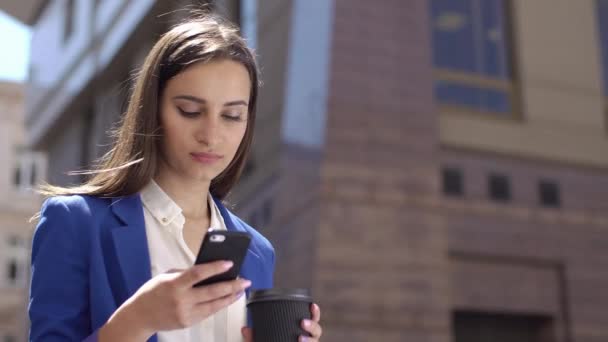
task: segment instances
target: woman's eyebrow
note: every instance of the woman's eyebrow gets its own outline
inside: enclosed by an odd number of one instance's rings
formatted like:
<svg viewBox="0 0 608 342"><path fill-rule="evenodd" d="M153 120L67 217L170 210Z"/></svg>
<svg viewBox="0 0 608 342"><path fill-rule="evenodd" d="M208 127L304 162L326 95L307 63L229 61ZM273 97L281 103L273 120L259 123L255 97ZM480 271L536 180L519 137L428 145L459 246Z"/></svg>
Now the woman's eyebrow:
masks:
<svg viewBox="0 0 608 342"><path fill-rule="evenodd" d="M190 95L179 95L172 98L175 99L180 99L187 100L201 104L206 104L207 102L205 99ZM241 100L237 100L235 101L231 101L224 103L224 106L240 106L238 105L248 106L248 102Z"/></svg>
<svg viewBox="0 0 608 342"><path fill-rule="evenodd" d="M248 106L248 103L242 100L238 100L236 101L232 101L224 103L224 106L240 106L238 105Z"/></svg>

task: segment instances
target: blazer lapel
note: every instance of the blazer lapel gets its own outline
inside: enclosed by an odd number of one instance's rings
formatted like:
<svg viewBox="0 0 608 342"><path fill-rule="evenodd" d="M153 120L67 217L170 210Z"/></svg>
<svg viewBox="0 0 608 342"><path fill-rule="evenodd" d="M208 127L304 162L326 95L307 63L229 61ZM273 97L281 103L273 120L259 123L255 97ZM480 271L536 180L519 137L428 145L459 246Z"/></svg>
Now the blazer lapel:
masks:
<svg viewBox="0 0 608 342"><path fill-rule="evenodd" d="M143 284L151 278L151 272L150 259L145 229L145 225L141 200L139 194L118 198L112 200L112 211L118 216L124 225L112 228L112 235L115 246L116 253L127 288L129 297L136 292Z"/></svg>
<svg viewBox="0 0 608 342"><path fill-rule="evenodd" d="M142 204L139 194L112 199L111 208L115 215L121 220L123 225L112 228L112 236L117 256L123 277L125 281L129 296L136 292L143 284L151 278L150 256L148 248ZM262 267L260 253L252 240L240 271L240 276L250 280L255 284L261 282L259 269ZM220 201L214 198L228 230L247 232L244 228L234 222L231 215ZM247 295L250 289L246 289Z"/></svg>

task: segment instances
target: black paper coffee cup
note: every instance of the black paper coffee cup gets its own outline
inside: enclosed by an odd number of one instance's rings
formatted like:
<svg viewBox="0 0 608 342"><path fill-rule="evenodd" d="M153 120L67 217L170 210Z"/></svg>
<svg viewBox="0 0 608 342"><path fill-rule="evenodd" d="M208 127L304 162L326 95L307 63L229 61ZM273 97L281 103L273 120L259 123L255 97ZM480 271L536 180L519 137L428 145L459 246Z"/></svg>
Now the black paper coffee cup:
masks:
<svg viewBox="0 0 608 342"><path fill-rule="evenodd" d="M297 342L300 335L311 336L301 328L301 321L304 319L311 319L310 307L313 302L309 289L276 289L257 290L251 291L247 306L250 311L252 322L253 340L265 342Z"/></svg>

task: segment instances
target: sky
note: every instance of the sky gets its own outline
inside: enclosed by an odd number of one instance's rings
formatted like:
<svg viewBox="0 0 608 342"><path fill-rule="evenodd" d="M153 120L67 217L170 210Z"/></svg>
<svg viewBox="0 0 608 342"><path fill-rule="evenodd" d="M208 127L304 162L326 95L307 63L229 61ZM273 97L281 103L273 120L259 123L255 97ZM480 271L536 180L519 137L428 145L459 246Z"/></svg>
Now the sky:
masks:
<svg viewBox="0 0 608 342"><path fill-rule="evenodd" d="M26 80L28 67L29 55L29 48L31 37L31 31L29 27L0 10L0 41L2 48L0 52L0 80L8 81L23 82Z"/></svg>

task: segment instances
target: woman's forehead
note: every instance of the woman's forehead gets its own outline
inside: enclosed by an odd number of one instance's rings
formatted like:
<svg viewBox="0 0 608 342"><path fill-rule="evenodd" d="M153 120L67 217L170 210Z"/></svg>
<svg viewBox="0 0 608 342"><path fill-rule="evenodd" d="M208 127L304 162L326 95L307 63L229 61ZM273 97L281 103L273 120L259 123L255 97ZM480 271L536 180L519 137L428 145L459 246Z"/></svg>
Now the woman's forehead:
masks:
<svg viewBox="0 0 608 342"><path fill-rule="evenodd" d="M188 93L194 96L221 96L222 94L233 97L236 96L248 98L251 86L251 82L248 71L244 65L238 62L226 59L221 59L203 63L197 63L189 67L174 77L168 82L166 90L170 93Z"/></svg>

